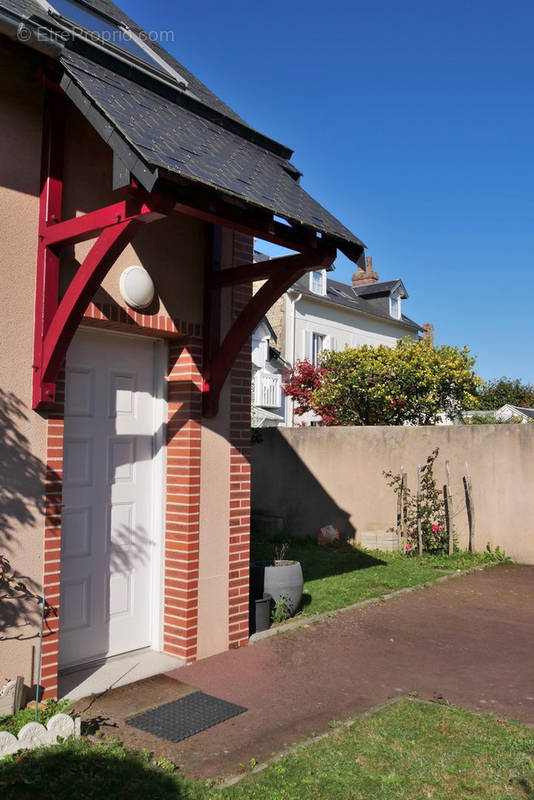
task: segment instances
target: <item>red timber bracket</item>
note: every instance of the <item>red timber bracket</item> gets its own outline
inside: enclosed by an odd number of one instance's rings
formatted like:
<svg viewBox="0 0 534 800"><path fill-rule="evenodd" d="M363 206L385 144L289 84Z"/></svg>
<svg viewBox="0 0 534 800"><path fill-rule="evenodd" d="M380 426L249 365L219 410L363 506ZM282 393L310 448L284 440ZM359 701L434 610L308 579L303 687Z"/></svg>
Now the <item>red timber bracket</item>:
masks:
<svg viewBox="0 0 534 800"><path fill-rule="evenodd" d="M261 262L220 270L220 236L215 228L214 233L212 267L207 269L206 279L205 334L205 348L206 362L203 379L203 414L207 417L214 417L218 411L220 393L230 370L242 348L262 318L277 300L301 277L308 271L330 267L336 257L336 247L319 244L316 250L307 249L303 252ZM219 343L220 327L220 292L225 287L262 279L267 280L232 323L223 340Z"/></svg>
<svg viewBox="0 0 534 800"><path fill-rule="evenodd" d="M55 398L55 382L70 343L88 305L110 268L133 237L140 225L161 218L173 210L175 200L165 193L135 191L132 196L113 204L68 220L62 220L62 188L64 99L58 93L48 90L45 102L42 155L42 164L36 278L33 376L33 409L44 410L51 407ZM59 295L59 278L60 248L89 240L96 239L85 259L78 269L60 301Z"/></svg>

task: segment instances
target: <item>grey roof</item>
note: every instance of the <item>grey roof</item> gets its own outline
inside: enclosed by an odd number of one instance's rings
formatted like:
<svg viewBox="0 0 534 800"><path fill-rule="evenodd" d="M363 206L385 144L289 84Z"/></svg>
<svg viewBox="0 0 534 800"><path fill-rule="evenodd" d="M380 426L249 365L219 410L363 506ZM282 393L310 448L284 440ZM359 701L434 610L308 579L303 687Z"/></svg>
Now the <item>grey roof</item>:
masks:
<svg viewBox="0 0 534 800"><path fill-rule="evenodd" d="M395 289L400 289L400 294L404 299L408 299L408 294L401 279L397 279L397 280L378 282L377 283L354 287L354 292L361 297L368 297L374 295L386 294L389 296Z"/></svg>
<svg viewBox="0 0 534 800"><path fill-rule="evenodd" d="M277 337L275 332L271 324L266 316L263 316L262 319L256 328L256 331L259 326L263 324L267 329L269 333L270 338L275 342L277 342Z"/></svg>
<svg viewBox="0 0 534 800"><path fill-rule="evenodd" d="M280 351L276 348L270 346L269 351L269 360L271 363L275 363L280 367L287 370L291 369L291 365L282 355Z"/></svg>
<svg viewBox="0 0 534 800"><path fill-rule="evenodd" d="M270 260L270 256L254 249L253 253L253 257L254 263L258 263Z"/></svg>
<svg viewBox="0 0 534 800"><path fill-rule="evenodd" d="M61 87L145 187L151 190L158 176L185 179L188 183L205 186L286 219L292 224L305 226L325 235L354 260L360 256L363 246L360 240L309 195L299 184L300 173L290 162L292 151L249 127L243 120L159 45L151 42L151 47L189 83L186 91L150 75L135 67L116 60L107 52L79 39L69 38L59 56ZM47 26L51 24L43 7L33 0L0 0L0 7L24 18L32 18ZM144 32L116 6L107 0L95 0L91 6L126 24L136 33Z"/></svg>
<svg viewBox="0 0 534 800"><path fill-rule="evenodd" d="M293 289L319 302L324 301L338 305L353 311L383 319L416 331L422 330L420 325L403 314L400 319L393 318L389 312L389 296L393 288L403 283L399 280L374 284L375 289L384 289L373 293L361 293L362 286L355 290L352 286L327 277L327 290L326 295L320 295L311 291L309 284L309 276L306 275L294 284Z"/></svg>
<svg viewBox="0 0 534 800"><path fill-rule="evenodd" d="M534 409L530 408L523 407L511 406L513 409L522 415L527 417L530 418L534 418Z"/></svg>

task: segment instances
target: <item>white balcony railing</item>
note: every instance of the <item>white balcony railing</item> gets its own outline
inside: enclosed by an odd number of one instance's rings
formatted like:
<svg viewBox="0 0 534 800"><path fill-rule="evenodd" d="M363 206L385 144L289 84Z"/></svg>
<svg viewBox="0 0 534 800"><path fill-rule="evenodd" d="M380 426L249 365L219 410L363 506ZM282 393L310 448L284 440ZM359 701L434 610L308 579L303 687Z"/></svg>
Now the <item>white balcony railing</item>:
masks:
<svg viewBox="0 0 534 800"><path fill-rule="evenodd" d="M278 374L274 374L258 371L254 378L254 405L266 408L279 408L281 404L281 392L282 376Z"/></svg>

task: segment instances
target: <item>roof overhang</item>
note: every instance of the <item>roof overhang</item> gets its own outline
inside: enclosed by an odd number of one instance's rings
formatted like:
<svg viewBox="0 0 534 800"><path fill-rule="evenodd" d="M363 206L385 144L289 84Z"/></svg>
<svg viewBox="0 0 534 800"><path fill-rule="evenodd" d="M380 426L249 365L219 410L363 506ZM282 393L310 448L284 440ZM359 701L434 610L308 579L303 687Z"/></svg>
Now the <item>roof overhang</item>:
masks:
<svg viewBox="0 0 534 800"><path fill-rule="evenodd" d="M256 331L263 326L265 333L264 338L269 338L276 342L277 342L277 336L274 330L267 317L263 315L263 317L260 321L256 327Z"/></svg>

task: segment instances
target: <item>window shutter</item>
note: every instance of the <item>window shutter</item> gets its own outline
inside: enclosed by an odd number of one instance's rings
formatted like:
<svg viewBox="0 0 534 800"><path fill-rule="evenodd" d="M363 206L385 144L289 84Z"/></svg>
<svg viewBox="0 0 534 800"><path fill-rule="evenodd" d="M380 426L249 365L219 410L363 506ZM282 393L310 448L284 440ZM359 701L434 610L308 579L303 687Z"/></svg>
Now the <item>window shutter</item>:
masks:
<svg viewBox="0 0 534 800"><path fill-rule="evenodd" d="M331 336L326 336L324 340L324 349L327 350L332 351L336 351L337 349L337 341L335 337Z"/></svg>
<svg viewBox="0 0 534 800"><path fill-rule="evenodd" d="M304 330L303 335L303 359L312 361L312 335L313 337L312 331L308 330Z"/></svg>

